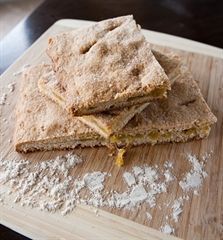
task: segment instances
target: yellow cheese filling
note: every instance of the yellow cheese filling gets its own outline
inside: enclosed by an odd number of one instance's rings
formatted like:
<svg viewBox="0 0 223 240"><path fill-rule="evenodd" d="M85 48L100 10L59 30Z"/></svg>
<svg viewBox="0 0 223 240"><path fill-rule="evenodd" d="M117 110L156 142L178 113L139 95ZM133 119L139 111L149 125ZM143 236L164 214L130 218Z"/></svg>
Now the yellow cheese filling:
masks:
<svg viewBox="0 0 223 240"><path fill-rule="evenodd" d="M55 91L52 91L53 94L57 101L63 103L65 102L64 98Z"/></svg>
<svg viewBox="0 0 223 240"><path fill-rule="evenodd" d="M103 126L102 122L101 125L93 116L87 115L85 116L81 116L80 119L89 126L96 130L97 131L98 129L98 131L103 137L107 138L110 134L110 132L108 128L104 126Z"/></svg>
<svg viewBox="0 0 223 240"><path fill-rule="evenodd" d="M209 133L211 126L206 124L204 125L191 127L191 128L183 130L174 130L168 131L152 130L144 134L137 134L133 135L127 134L122 134L112 135L109 140L111 144L129 144L134 143L134 140L141 139L145 139L150 142L155 143L161 141L169 141L174 140L174 137L182 136L180 137L184 138L193 137L197 135L207 136Z"/></svg>
<svg viewBox="0 0 223 240"><path fill-rule="evenodd" d="M110 144L114 144L116 146L121 143L123 145L125 145L125 147L120 149L117 149L118 151L115 162L119 167L124 165L124 155L126 152L126 145L130 145L135 142L133 141L139 139L146 139L146 140L151 142L152 143L156 143L160 141L162 142L174 140L174 137L176 137L179 135L182 137L187 139L189 137L191 138L196 136L197 135L207 136L209 134L210 130L210 125L204 124L204 125L192 127L191 128L180 131L175 130L169 131L164 131L162 132L158 130L152 130L150 131L146 134L137 134L133 136L126 134L112 135L109 139Z"/></svg>
<svg viewBox="0 0 223 240"><path fill-rule="evenodd" d="M143 96L130 97L128 100L128 101L132 101L147 97L159 97L163 96L166 92L166 89L164 88L158 88L151 91L151 92Z"/></svg>
<svg viewBox="0 0 223 240"><path fill-rule="evenodd" d="M56 91L54 90L50 91L52 90L49 91L47 87L44 83L41 82L43 81L38 81L38 85L40 90L45 94L50 97L51 94L52 99L60 105L63 105L65 103L65 99L62 97L63 96Z"/></svg>
<svg viewBox="0 0 223 240"><path fill-rule="evenodd" d="M121 167L122 166L124 165L124 154L126 153L126 149L124 148L120 148L122 149L118 149L118 151L115 162L117 166Z"/></svg>

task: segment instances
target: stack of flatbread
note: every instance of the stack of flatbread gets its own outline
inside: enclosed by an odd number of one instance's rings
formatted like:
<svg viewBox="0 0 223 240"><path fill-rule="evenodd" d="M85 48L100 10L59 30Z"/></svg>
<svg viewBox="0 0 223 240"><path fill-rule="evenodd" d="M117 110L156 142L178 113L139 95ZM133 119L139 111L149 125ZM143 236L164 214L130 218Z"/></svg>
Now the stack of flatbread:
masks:
<svg viewBox="0 0 223 240"><path fill-rule="evenodd" d="M99 22L89 27L62 33L49 39L47 53L51 60L52 64L44 64L30 67L23 72L21 81L20 96L17 108L17 120L15 134L15 141L16 151L25 152L67 149L72 149L78 146L85 147L91 147L104 145L117 149L117 164L122 166L125 147L148 143L153 144L168 142L184 142L189 140L203 138L208 136L212 125L216 122L216 118L211 112L190 72L177 55L172 53L164 54L151 49L151 45L146 40L132 16L124 16Z"/></svg>

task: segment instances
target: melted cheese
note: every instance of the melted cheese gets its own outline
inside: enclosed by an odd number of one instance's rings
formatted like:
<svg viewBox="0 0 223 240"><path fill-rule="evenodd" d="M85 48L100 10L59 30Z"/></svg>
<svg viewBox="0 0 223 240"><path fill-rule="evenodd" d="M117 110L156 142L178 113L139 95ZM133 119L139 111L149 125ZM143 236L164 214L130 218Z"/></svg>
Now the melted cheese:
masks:
<svg viewBox="0 0 223 240"><path fill-rule="evenodd" d="M117 166L121 167L122 166L124 165L124 155L126 151L126 149L124 148L120 148L122 149L118 149L118 151L115 162Z"/></svg>
<svg viewBox="0 0 223 240"><path fill-rule="evenodd" d="M155 143L163 141L171 141L175 139L173 138L180 136L187 139L188 139L189 136L191 138L197 135L200 136L205 136L209 134L211 126L207 124L204 125L196 126L183 130L175 130L167 131L151 130L144 134L137 134L133 135L125 134L112 135L109 139L111 144L115 144L117 145L121 144L131 145L136 140L144 139L145 140L155 144Z"/></svg>

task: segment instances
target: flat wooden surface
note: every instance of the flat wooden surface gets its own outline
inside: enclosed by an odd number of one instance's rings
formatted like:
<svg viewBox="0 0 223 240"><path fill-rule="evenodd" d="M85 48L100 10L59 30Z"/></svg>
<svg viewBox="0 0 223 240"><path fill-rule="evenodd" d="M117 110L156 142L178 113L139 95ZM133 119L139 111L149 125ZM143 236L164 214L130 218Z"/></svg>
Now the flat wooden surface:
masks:
<svg viewBox="0 0 223 240"><path fill-rule="evenodd" d="M81 166L77 166L77 170L81 175L90 171L104 171L112 173L113 178L110 184L118 190L123 188L122 173L137 165L148 164L152 166L163 164L167 159L174 162L175 175L181 176L187 167L185 160L185 154L192 153L202 157L206 152L213 152L211 158L208 162L206 168L208 176L205 180L199 196L193 196L184 206L183 212L178 223L174 224L176 236L187 240L222 239L223 217L223 206L222 202L223 194L223 144L222 140L223 132L222 124L223 116L223 75L223 59L206 55L176 49L182 57L184 62L187 63L199 85L206 100L218 119L218 123L214 126L208 139L182 144L167 144L156 146L142 146L136 147L129 151L127 157L128 161L123 168L116 167L112 159L108 157L108 152L106 148L84 149L78 149L74 152L86 160ZM112 239L171 239L148 227L159 229L163 222L168 209L155 207L150 212L154 218L149 224L145 218L144 209L131 211L112 209L105 209L100 211L99 217L96 216L92 209L80 206L70 215L63 217L59 214L49 214L37 211L36 209L24 208L17 206L9 201L7 205L0 205L0 222L5 225L31 238L40 239L56 239L60 238L69 239L89 239L94 237L98 239L107 239L112 235ZM15 92L7 98L8 104L1 109L1 130L4 134L1 138L0 150L2 158L10 159L16 158L24 157L14 152L13 146L7 141L12 138L14 123L14 110L17 100L19 78L12 75L18 71L26 64L37 64L46 58L44 51L47 44L46 40L48 36L77 26L81 22L75 21L69 21L69 28L59 23L54 25L17 61L1 76L1 87L5 87L11 82L17 81ZM167 199L173 202L181 193L178 182L174 180L167 194L161 196L156 200L160 204ZM26 157L31 161L37 161L56 157L58 152L28 154ZM152 43L161 44L165 41L165 36L156 34ZM171 42L168 37L165 46L157 47L165 51ZM3 121L4 118L11 119L8 123ZM188 47L188 41L184 40L184 45ZM148 31L145 35L152 33Z"/></svg>

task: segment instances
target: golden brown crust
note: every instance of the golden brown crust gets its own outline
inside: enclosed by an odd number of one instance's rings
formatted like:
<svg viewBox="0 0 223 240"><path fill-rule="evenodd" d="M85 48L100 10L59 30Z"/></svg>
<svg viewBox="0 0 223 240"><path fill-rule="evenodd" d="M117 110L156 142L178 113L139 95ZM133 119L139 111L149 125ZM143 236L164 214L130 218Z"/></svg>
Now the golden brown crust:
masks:
<svg viewBox="0 0 223 240"><path fill-rule="evenodd" d="M186 66L180 63L177 68L176 73L178 73L173 75L175 80L174 81L166 99L158 100L151 103L148 106L145 110L135 116L124 128L122 132L129 133L133 133L132 128L136 132L140 133L141 132L154 129L165 130L175 129L180 130L188 129L197 126L211 125L217 121L216 117L214 115L211 111L203 97L199 88L197 84L194 80L192 75ZM165 66L163 65L163 66L165 70Z"/></svg>
<svg viewBox="0 0 223 240"><path fill-rule="evenodd" d="M106 138L109 138L109 136L121 130L136 113L140 113L150 103L143 103L145 104L136 105L120 109L112 110L106 112L88 115L81 116L79 119L88 126L94 129L97 133ZM170 80L171 85L180 75L180 67L181 65L179 56L170 51L168 54L163 54L160 52L153 50L154 55L159 63L163 68ZM42 94L47 95L50 99L54 98L51 86L56 84L57 82L55 74L52 70L51 72L45 74L45 79L52 85L44 85L39 80L39 88ZM58 97L56 101L61 101Z"/></svg>
<svg viewBox="0 0 223 240"><path fill-rule="evenodd" d="M121 110L117 109L117 110L110 111L105 113L101 113L92 115L86 115L79 117L80 121L81 121L96 131L97 133L106 138L109 138L109 136L120 131L134 116L135 114L139 113L146 108L149 104L150 103L144 103L140 105L129 106L131 107L126 107Z"/></svg>
<svg viewBox="0 0 223 240"><path fill-rule="evenodd" d="M131 119L138 113L144 110L150 103L143 103L145 104L130 106L132 107L126 107L120 110L120 109L115 110L111 111L107 111L106 113L97 113L99 114L80 116L80 120L88 126L92 128L99 134L106 138L115 133L118 133L129 121ZM179 56L172 52L167 52L169 53L164 54L158 51L152 50L153 53L157 60L164 70L169 79L171 84L180 76L180 70L181 64Z"/></svg>
<svg viewBox="0 0 223 240"><path fill-rule="evenodd" d="M53 91L57 96L49 95L52 99L74 115L84 115L99 112L113 107L113 109L145 102L149 101L140 97L147 96L157 89L163 89L159 94L150 96L150 100L163 97L165 94L166 90L170 88L170 83L165 73L155 58L148 43L142 34L139 27L131 15L117 18L106 20L93 25L87 28L64 33L50 38L47 52L52 60L58 81L56 84L51 84L51 81L43 76L41 83L53 88ZM58 95L60 99L56 99Z"/></svg>
<svg viewBox="0 0 223 240"><path fill-rule="evenodd" d="M212 124L216 122L216 118L212 113L202 96L200 90L186 66L180 64L177 68L177 76L173 84L172 91L170 91L167 98L150 104L145 110L138 114L115 136L119 146L130 143L136 145L147 143L154 144L164 142L183 142L195 138L203 138L208 136ZM78 117L73 117L59 107L38 91L37 82L41 75L51 71L50 65L40 65L26 70L21 79L21 89L20 100L17 107L17 118L15 136L15 144L17 151L27 152L39 150L68 149L73 148L79 145L83 146L90 146L105 145L107 141L98 134L84 124L80 122Z"/></svg>
<svg viewBox="0 0 223 240"><path fill-rule="evenodd" d="M46 97L41 95L38 90L37 83L38 79L45 73L51 71L51 66L47 65L40 65L33 67L31 67L23 73L21 81L19 102L18 102L16 114L17 122L16 120L15 141L15 146L17 150L22 151L22 147L27 148L26 144L28 144L30 148L33 143L38 145L40 142L44 145L40 150L47 150L53 148L49 145L54 142L54 141L61 144L68 142L72 140L75 146L75 141L91 139L97 140L101 138L94 131L87 127L76 118L74 118L65 112L53 102ZM66 141L64 140L64 136L66 136ZM90 142L88 146L92 146ZM32 148L36 148L32 146Z"/></svg>

